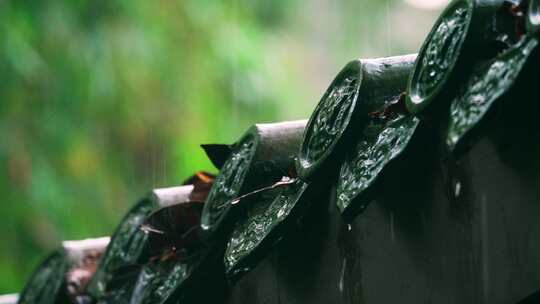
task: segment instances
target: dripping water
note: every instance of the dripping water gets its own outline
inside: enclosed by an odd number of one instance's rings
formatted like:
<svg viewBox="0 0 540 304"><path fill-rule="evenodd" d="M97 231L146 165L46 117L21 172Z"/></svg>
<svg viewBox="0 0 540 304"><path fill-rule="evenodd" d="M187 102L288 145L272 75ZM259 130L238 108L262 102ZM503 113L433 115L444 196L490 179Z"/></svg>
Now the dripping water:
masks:
<svg viewBox="0 0 540 304"><path fill-rule="evenodd" d="M342 266L339 283L338 284L339 289L342 294L344 290L344 281L345 273L347 265L347 259L345 256L343 259Z"/></svg>
<svg viewBox="0 0 540 304"><path fill-rule="evenodd" d="M393 243L395 239L394 222L394 213L392 212L390 212L390 232L391 240Z"/></svg>
<svg viewBox="0 0 540 304"><path fill-rule="evenodd" d="M455 201L462 196L464 190L463 185L461 178L463 169L459 161L455 160L453 154L449 154L447 157L447 160L440 164L444 175L443 176L444 183L446 188L447 196L451 201Z"/></svg>
<svg viewBox="0 0 540 304"><path fill-rule="evenodd" d="M240 115L239 104L238 98L240 98L240 91L239 82L241 81L240 77L240 61L238 55L234 56L233 55L231 77L230 84L228 84L232 86L231 95L231 119L227 121L232 125L235 130L239 128ZM231 6L232 10L232 19L237 27L239 23L239 9L238 0L232 0ZM233 48L232 48L236 53L238 50L239 34L237 30L234 30L231 39L229 40L232 44Z"/></svg>
<svg viewBox="0 0 540 304"><path fill-rule="evenodd" d="M391 27L390 10L390 4L388 0L386 3L386 28L387 48L387 55L390 56L392 55L391 36L391 32L390 25Z"/></svg>
<svg viewBox="0 0 540 304"><path fill-rule="evenodd" d="M461 183L458 179L457 181L455 181L454 185L454 189L453 194L454 192L454 197L457 198L460 196L461 192Z"/></svg>
<svg viewBox="0 0 540 304"><path fill-rule="evenodd" d="M490 274L489 269L488 239L488 229L487 206L487 199L486 194L482 194L481 199L481 208L480 212L481 222L481 250L482 260L481 264L482 270L482 287L483 297L484 303L488 303L489 287L489 278Z"/></svg>

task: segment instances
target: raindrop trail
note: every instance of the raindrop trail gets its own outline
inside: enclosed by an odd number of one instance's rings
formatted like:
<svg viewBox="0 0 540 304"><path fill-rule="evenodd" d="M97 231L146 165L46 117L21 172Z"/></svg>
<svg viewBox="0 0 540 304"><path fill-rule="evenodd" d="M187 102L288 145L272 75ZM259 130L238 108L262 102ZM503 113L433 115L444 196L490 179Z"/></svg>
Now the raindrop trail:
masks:
<svg viewBox="0 0 540 304"><path fill-rule="evenodd" d="M393 243L395 239L394 222L394 215L392 211L390 214L390 232L391 240Z"/></svg>
<svg viewBox="0 0 540 304"><path fill-rule="evenodd" d="M390 32L391 34L390 24L391 20L390 19L390 4L388 0L386 3L386 28L387 48L387 55L390 56L392 55L392 50Z"/></svg>
<svg viewBox="0 0 540 304"><path fill-rule="evenodd" d="M232 90L231 109L230 107L231 115L231 120L228 122L231 122L234 129L238 129L240 117L240 112L238 99L240 95L239 91L240 87L239 85L240 77L240 60L237 54L236 56L233 56L233 68L232 68L230 84L232 86ZM232 10L232 17L233 21L237 27L239 26L239 6L237 0L233 0L231 4ZM236 27L233 32L233 35L230 40L232 44L232 48L234 52L239 52L238 43L240 35Z"/></svg>
<svg viewBox="0 0 540 304"><path fill-rule="evenodd" d="M481 208L480 212L481 220L481 250L482 260L481 264L482 270L482 285L483 297L484 303L488 303L489 291L489 278L490 274L489 269L489 264L488 241L488 228L487 205L487 198L484 193L481 197Z"/></svg>
<svg viewBox="0 0 540 304"><path fill-rule="evenodd" d="M461 192L461 182L457 181L455 184L454 190L454 194L455 198L458 198Z"/></svg>
<svg viewBox="0 0 540 304"><path fill-rule="evenodd" d="M339 282L338 286L341 293L343 293L344 285L344 280L345 272L347 264L347 259L346 257L343 259L341 273Z"/></svg>

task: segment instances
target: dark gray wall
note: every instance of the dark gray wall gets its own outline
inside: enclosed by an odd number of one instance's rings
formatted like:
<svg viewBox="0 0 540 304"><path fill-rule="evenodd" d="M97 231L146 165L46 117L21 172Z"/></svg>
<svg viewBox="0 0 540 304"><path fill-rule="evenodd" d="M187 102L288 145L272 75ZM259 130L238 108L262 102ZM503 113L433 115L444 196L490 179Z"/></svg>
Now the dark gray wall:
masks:
<svg viewBox="0 0 540 304"><path fill-rule="evenodd" d="M351 303L516 303L540 288L540 138L535 115L540 112L537 105L517 108L511 99L506 108L497 109L484 124L484 131L467 152L451 158L443 156L441 145L437 144L437 134L425 134L419 142L388 169L379 181L380 188L375 201L349 225L343 222L332 199L332 190L315 204L300 230L292 231L288 239L282 243L253 271L245 276L232 288L228 302L236 304Z"/></svg>

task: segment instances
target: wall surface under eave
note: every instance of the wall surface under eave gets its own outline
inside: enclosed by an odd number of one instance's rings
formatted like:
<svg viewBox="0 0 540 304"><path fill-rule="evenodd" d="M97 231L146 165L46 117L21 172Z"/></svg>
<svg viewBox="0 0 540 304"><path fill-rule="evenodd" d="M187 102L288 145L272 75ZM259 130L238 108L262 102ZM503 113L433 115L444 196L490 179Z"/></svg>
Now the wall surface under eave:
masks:
<svg viewBox="0 0 540 304"><path fill-rule="evenodd" d="M539 104L530 101L519 107L512 101L489 117L482 134L467 151L454 159L443 158L437 139L441 134L424 135L425 143L418 145L403 156L388 169L379 182L380 188L375 201L348 226L340 217L329 188L328 199L315 202L301 231L292 231L288 240L282 243L256 268L241 279L232 289L227 303L273 304L302 303L318 304L387 303L413 304L424 303L480 303L507 304L516 303L540 289L540 130L535 113L540 113Z"/></svg>

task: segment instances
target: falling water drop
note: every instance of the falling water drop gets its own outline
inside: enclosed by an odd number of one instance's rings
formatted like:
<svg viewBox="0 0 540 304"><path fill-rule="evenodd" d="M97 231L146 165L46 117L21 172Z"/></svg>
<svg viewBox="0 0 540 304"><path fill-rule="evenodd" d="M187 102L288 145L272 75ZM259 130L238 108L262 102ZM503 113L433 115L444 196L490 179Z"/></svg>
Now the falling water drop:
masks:
<svg viewBox="0 0 540 304"><path fill-rule="evenodd" d="M455 198L458 198L460 196L461 192L461 182L457 181L454 186L454 194Z"/></svg>
<svg viewBox="0 0 540 304"><path fill-rule="evenodd" d="M347 258L346 257L343 259L341 272L340 279L338 285L340 292L343 293L344 285L344 279L347 262Z"/></svg>
<svg viewBox="0 0 540 304"><path fill-rule="evenodd" d="M388 1L386 4L386 28L387 48L387 53L389 57L392 53L391 36L391 27L390 20L391 22L390 15L390 4Z"/></svg>
<svg viewBox="0 0 540 304"><path fill-rule="evenodd" d="M390 214L390 233L392 242L394 242L395 238L394 223L394 215L392 211Z"/></svg>
<svg viewBox="0 0 540 304"><path fill-rule="evenodd" d="M489 237L489 233L487 205L487 199L486 194L482 194L480 204L481 232L481 253L482 285L484 302L488 304L489 296L490 279L489 258L489 242L488 244Z"/></svg>
<svg viewBox="0 0 540 304"><path fill-rule="evenodd" d="M348 231L352 231L352 226L353 225L349 224L347 226Z"/></svg>

